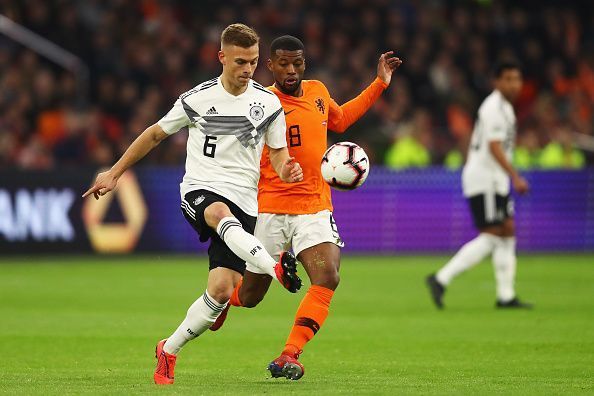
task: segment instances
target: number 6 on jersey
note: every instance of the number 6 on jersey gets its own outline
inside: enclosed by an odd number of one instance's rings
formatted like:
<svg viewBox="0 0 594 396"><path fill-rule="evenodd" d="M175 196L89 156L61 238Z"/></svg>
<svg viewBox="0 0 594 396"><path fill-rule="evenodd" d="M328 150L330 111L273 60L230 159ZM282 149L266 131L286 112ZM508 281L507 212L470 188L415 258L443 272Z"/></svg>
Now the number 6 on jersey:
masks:
<svg viewBox="0 0 594 396"><path fill-rule="evenodd" d="M208 157L213 158L215 157L216 145L216 143L212 143L211 144L211 140L216 142L217 138L216 136L212 136L206 135L203 150L203 154Z"/></svg>

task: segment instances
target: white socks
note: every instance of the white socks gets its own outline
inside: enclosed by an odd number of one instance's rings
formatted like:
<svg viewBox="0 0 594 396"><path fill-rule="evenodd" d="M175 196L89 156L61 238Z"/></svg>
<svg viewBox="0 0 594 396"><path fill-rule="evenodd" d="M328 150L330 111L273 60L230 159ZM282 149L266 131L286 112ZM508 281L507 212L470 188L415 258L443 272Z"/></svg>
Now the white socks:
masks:
<svg viewBox="0 0 594 396"><path fill-rule="evenodd" d="M264 273L273 277L273 279L277 279L274 269L276 262L265 249L260 241L254 236L245 231L237 218L233 217L225 217L219 223L216 231L227 245L237 256L246 261L246 266L248 271L256 273Z"/></svg>
<svg viewBox="0 0 594 396"><path fill-rule="evenodd" d="M445 286L447 286L455 276L467 270L481 261L495 249L497 241L501 238L487 233L481 233L474 239L466 243L446 265L442 269L437 272L436 277L439 283Z"/></svg>
<svg viewBox="0 0 594 396"><path fill-rule="evenodd" d="M247 269L253 268L252 272L269 274L276 280L274 269L276 262L268 253L258 239L245 231L237 218L233 217L225 217L219 223L216 231L227 245L237 256L246 261ZM167 353L176 355L187 342L199 336L211 326L226 306L227 302L220 304L206 292L193 303L188 310L186 317L175 331L167 340L162 349Z"/></svg>
<svg viewBox="0 0 594 396"><path fill-rule="evenodd" d="M516 271L516 256L515 252L516 242L516 237L503 237L498 240L493 253L493 262L496 281L497 299L502 302L507 302L515 298L515 293L514 286Z"/></svg>
<svg viewBox="0 0 594 396"><path fill-rule="evenodd" d="M221 312L226 307L227 303L220 304L206 292L192 304L188 310L186 317L175 331L167 340L162 349L167 353L176 355L182 347L189 341L197 337L209 328L214 322Z"/></svg>
<svg viewBox="0 0 594 396"><path fill-rule="evenodd" d="M492 252L492 258L496 281L497 299L502 302L507 302L515 298L515 292L514 287L516 271L516 237L497 237L493 235L485 233L481 233L474 239L465 244L447 264L442 269L437 272L436 277L439 283L445 286L449 285L453 278L483 260L486 256Z"/></svg>

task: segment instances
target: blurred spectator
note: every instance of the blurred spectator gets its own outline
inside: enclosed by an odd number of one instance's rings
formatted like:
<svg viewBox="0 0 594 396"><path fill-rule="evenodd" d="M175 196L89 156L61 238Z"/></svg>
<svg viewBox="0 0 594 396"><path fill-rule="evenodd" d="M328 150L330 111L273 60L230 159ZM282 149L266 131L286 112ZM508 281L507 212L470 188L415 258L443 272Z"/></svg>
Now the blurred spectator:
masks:
<svg viewBox="0 0 594 396"><path fill-rule="evenodd" d="M578 169L585 166L585 157L583 153L573 147L573 144L570 131L565 127L559 127L554 132L551 140L544 148L540 156L539 163L540 167L546 169L558 168L573 169Z"/></svg>
<svg viewBox="0 0 594 396"><path fill-rule="evenodd" d="M428 112L424 110L418 110L411 121L400 126L396 132L396 140L388 150L385 160L386 165L394 169L400 169L412 167L425 167L431 165L431 157L428 147L432 147L432 133L430 116Z"/></svg>
<svg viewBox="0 0 594 396"><path fill-rule="evenodd" d="M537 167L540 165L540 161L541 149L536 129L529 128L519 135L518 142L514 151L514 155L513 162L516 168L525 170Z"/></svg>
<svg viewBox="0 0 594 396"><path fill-rule="evenodd" d="M464 156L460 150L456 149L451 149L447 154L444 160L444 166L451 170L457 170L463 167L464 161Z"/></svg>
<svg viewBox="0 0 594 396"><path fill-rule="evenodd" d="M404 61L388 91L367 115L350 129L345 138L364 145L370 157L398 167L444 164L455 169L462 163L478 105L490 91L490 66L503 57L516 57L525 67L525 85L517 107L520 135L517 159L519 166L532 167L547 133L562 126L586 136L594 136L594 7L592 2L502 1L449 2L425 0L405 0L397 2L382 0L319 1L309 2L271 0L263 1L242 0L189 2L180 0L107 1L42 0L0 1L0 13L74 53L90 68L88 91L74 76L0 34L0 165L38 169L83 164L98 166L111 163L142 130L165 114L179 94L221 73L217 58L220 32L225 25L238 21L253 25L262 36L260 65L254 78L265 85L273 82L265 66L270 40L280 34L295 34L306 43L307 78L323 80L339 104L349 100L374 78L379 53L393 48ZM559 133L544 150L542 160L549 166L583 167L585 156L572 146L571 135ZM174 139L167 139L144 163L183 164L183 133ZM399 131L396 139L390 132Z"/></svg>

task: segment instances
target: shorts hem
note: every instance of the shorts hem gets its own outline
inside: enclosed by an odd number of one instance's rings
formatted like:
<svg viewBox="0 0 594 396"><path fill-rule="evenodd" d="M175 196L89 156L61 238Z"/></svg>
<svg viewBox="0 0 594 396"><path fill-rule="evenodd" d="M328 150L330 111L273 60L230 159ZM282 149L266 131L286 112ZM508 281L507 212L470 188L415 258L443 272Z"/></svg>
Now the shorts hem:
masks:
<svg viewBox="0 0 594 396"><path fill-rule="evenodd" d="M312 247L314 247L323 243L331 243L339 247L339 248L343 248L344 246L344 242L339 243L334 240L323 240L314 242L310 243L307 243L302 246L301 245L299 250L298 250L293 247L293 249L295 256L297 256L303 251Z"/></svg>
<svg viewBox="0 0 594 396"><path fill-rule="evenodd" d="M244 263L243 268L240 269L238 265L228 264L223 263L214 261L216 262L209 262L209 272L214 269L219 268L224 268L232 270L240 274L241 275L243 275L246 268Z"/></svg>

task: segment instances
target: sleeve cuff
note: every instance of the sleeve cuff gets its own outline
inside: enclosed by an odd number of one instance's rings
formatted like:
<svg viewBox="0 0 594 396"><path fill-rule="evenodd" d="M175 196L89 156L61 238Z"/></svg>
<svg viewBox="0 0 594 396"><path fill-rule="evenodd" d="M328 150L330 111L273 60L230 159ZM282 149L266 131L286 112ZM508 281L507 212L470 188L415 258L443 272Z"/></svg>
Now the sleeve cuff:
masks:
<svg viewBox="0 0 594 396"><path fill-rule="evenodd" d="M171 135L177 132L178 131L172 130L170 130L168 124L164 122L161 121L163 120L159 120L157 123L157 124L163 131L165 133L168 135Z"/></svg>
<svg viewBox="0 0 594 396"><path fill-rule="evenodd" d="M382 88L380 89L385 89L389 86L385 82L378 77L376 77L372 84L373 85L379 84L378 85Z"/></svg>

